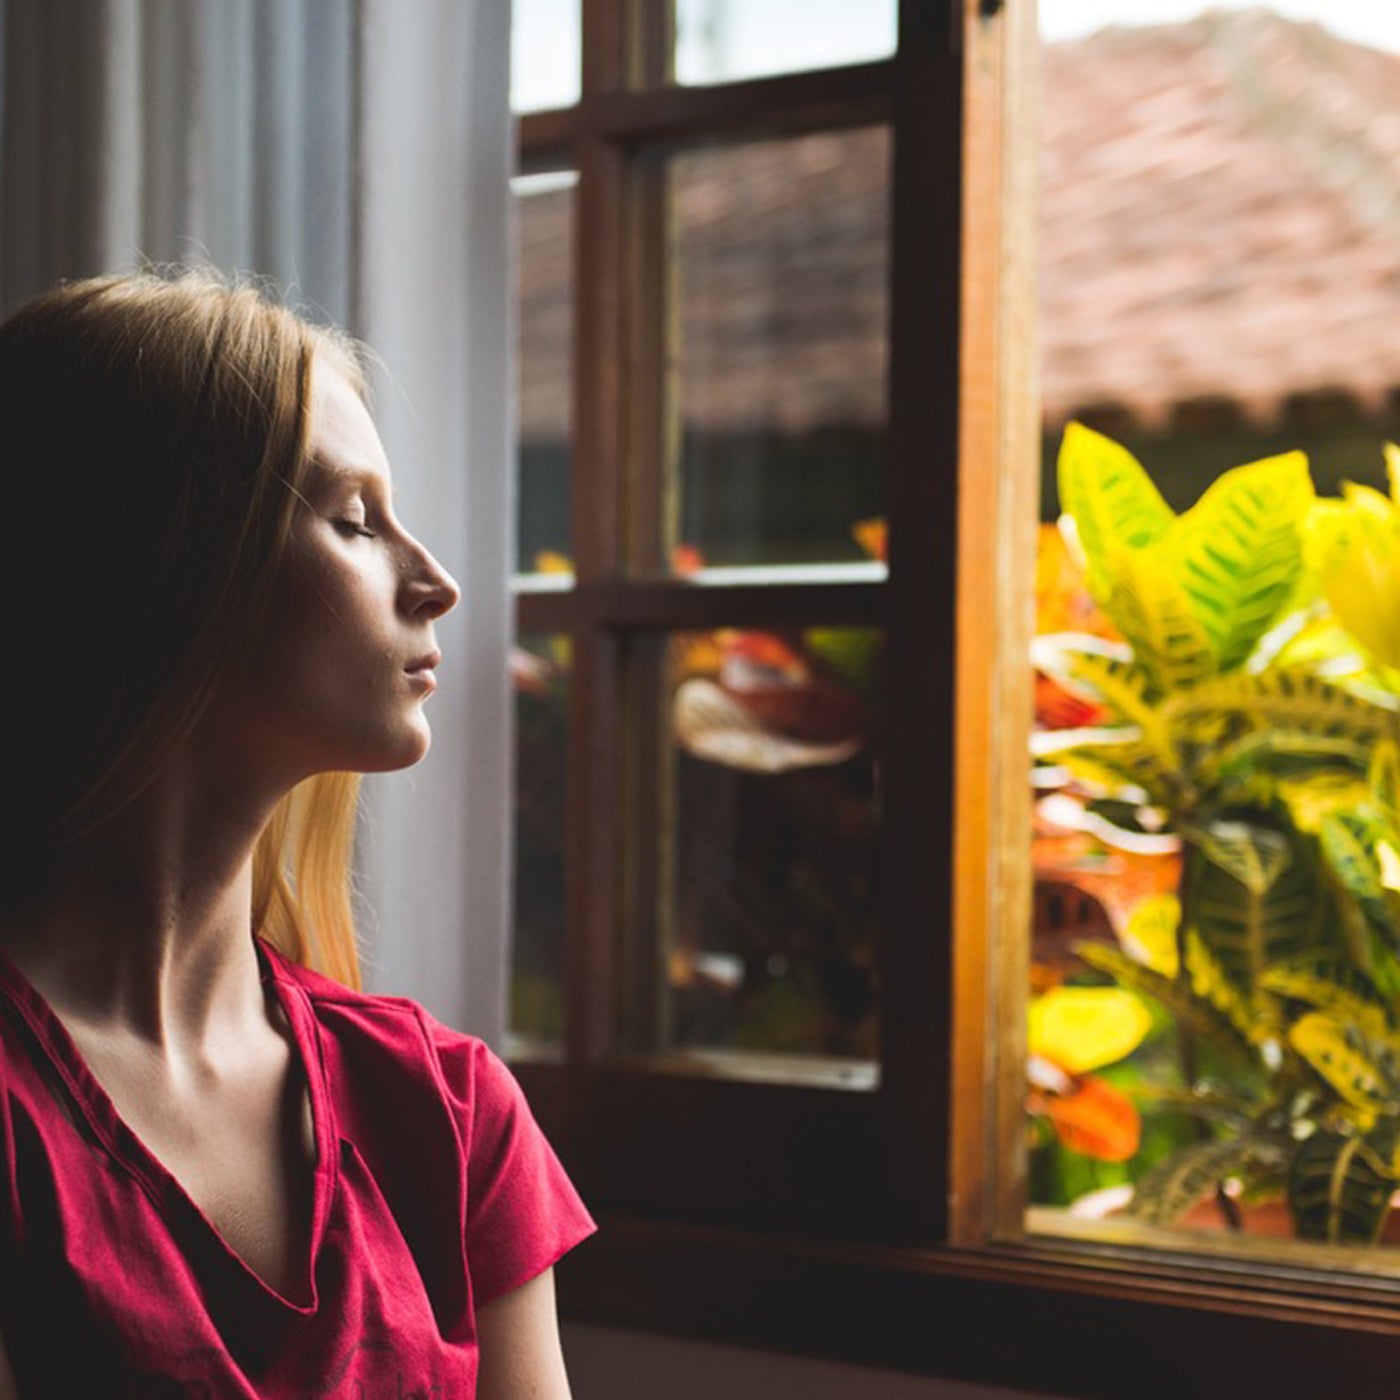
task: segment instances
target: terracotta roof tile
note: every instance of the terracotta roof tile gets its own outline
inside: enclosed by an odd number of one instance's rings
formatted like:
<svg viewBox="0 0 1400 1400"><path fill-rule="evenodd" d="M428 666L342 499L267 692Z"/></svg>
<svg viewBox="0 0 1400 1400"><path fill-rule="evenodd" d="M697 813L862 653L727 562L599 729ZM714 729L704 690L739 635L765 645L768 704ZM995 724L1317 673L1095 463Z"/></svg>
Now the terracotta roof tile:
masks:
<svg viewBox="0 0 1400 1400"><path fill-rule="evenodd" d="M1400 56L1382 54L1257 10L1210 13L1186 25L1115 30L1046 49L1043 81L1041 329L1045 412L1052 425L1083 409L1113 405L1143 421L1166 422L1177 405L1232 403L1251 418L1276 418L1294 396L1338 391L1346 401L1377 411L1400 391ZM802 429L827 423L877 423L883 415L886 155L881 134L867 131L762 143L689 157L678 193L682 239L681 413L692 427ZM522 434L527 438L562 437L567 417L569 237L563 195L541 196L522 227Z"/></svg>
<svg viewBox="0 0 1400 1400"><path fill-rule="evenodd" d="M1376 408L1400 378L1400 59L1336 39L1316 25L1294 24L1259 10L1211 13L1186 26L1106 30L1085 41L1048 47L1045 53L1041 281L1044 406L1053 424L1089 401L1116 401L1144 419L1163 420L1176 402L1201 394L1226 395L1255 417L1275 417L1290 394L1338 387Z"/></svg>

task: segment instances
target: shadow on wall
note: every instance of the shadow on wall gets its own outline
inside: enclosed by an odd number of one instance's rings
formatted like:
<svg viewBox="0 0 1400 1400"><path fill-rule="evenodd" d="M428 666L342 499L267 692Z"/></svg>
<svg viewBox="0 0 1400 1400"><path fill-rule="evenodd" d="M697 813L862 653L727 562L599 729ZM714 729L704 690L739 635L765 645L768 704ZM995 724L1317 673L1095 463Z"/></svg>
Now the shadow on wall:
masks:
<svg viewBox="0 0 1400 1400"><path fill-rule="evenodd" d="M1053 1400L1052 1396L1033 1397L1031 1393L769 1353L581 1324L564 1326L564 1345L575 1400L707 1400L721 1394L729 1400Z"/></svg>

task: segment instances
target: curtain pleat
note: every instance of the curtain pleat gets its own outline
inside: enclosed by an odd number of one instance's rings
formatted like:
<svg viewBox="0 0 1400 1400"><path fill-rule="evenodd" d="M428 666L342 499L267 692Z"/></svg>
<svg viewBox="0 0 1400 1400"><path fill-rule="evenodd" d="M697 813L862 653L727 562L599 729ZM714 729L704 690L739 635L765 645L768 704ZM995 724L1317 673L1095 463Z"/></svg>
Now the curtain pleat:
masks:
<svg viewBox="0 0 1400 1400"><path fill-rule="evenodd" d="M446 657L443 693L434 701L435 752L423 769L366 783L368 818L359 857L366 905L374 910L366 962L370 983L419 997L439 1016L498 1040L504 1025L509 854L510 711L507 687L510 448L508 185L512 134L507 100L510 0L0 0L0 312L59 280L138 266L201 263L267 279L307 313L345 325L377 354L376 415L394 470L403 514L463 584L464 604L437 628Z"/></svg>

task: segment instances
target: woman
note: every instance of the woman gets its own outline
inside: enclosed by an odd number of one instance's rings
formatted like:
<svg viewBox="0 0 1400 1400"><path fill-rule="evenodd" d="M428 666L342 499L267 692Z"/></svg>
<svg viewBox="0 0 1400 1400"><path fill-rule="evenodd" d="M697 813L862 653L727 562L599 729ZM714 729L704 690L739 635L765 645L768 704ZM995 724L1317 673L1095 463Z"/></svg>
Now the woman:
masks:
<svg viewBox="0 0 1400 1400"><path fill-rule="evenodd" d="M478 1042L443 1028L410 1002L359 994L347 879L357 773L412 765L430 744L424 704L435 688L434 623L458 601L458 586L394 515L388 462L365 406L354 347L259 296L196 274L168 280L142 275L67 284L28 304L0 328L0 423L12 517L0 570L13 713L0 848L0 1329L6 1354L0 1396L568 1397L554 1314L551 1265L593 1227L503 1066Z"/></svg>

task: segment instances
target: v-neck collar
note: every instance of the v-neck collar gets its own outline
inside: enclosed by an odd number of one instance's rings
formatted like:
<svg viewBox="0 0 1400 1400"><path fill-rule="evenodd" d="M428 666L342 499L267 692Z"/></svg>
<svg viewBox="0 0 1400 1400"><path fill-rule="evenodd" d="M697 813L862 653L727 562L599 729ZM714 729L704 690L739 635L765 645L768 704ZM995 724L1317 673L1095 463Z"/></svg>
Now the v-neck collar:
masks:
<svg viewBox="0 0 1400 1400"><path fill-rule="evenodd" d="M283 957L260 938L254 938L262 981L271 986L289 1027L292 1053L310 1099L316 1155L311 1228L308 1245L295 1273L296 1298L289 1297L265 1281L230 1245L170 1170L151 1152L121 1116L109 1094L97 1080L59 1016L5 953L0 949L0 992L7 996L29 1028L76 1110L107 1154L134 1178L173 1227L186 1222L272 1301L296 1313L311 1315L318 1306L315 1266L333 1198L338 1161L338 1135L329 1094L320 1035L304 990L286 975Z"/></svg>

